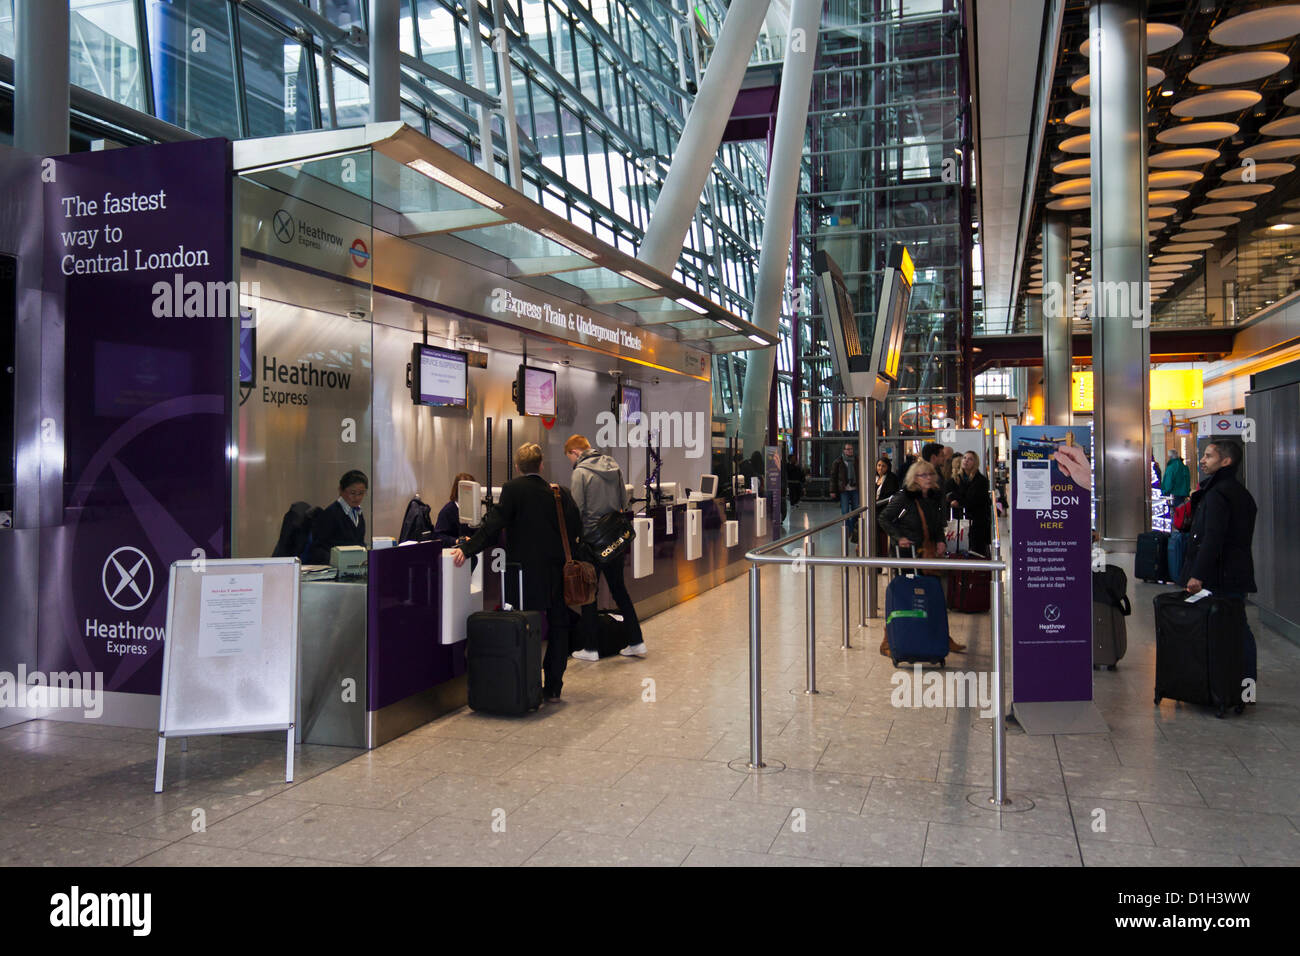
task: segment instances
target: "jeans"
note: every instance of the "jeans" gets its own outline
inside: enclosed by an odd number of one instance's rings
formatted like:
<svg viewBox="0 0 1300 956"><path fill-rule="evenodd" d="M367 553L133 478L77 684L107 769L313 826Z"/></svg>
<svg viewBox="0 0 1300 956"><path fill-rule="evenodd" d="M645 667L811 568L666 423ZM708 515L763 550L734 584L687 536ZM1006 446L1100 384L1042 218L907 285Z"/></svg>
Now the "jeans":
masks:
<svg viewBox="0 0 1300 956"><path fill-rule="evenodd" d="M1247 618L1246 624L1245 641L1243 652L1243 661L1245 672L1244 676L1257 681L1257 648L1255 638ZM1224 598L1239 599L1245 601L1248 596L1243 592L1215 592L1215 596Z"/></svg>
<svg viewBox="0 0 1300 956"><path fill-rule="evenodd" d="M859 506L859 492L857 488L850 490L845 490L840 492L840 501L841 513L845 514L858 508ZM857 518L845 520L845 527L851 537L855 532L855 528L857 523Z"/></svg>
<svg viewBox="0 0 1300 956"><path fill-rule="evenodd" d="M634 646L644 642L634 604L625 585L624 557L617 560L606 564L597 564L598 575L606 581L610 594L629 629L629 646ZM590 651L597 650L597 637L599 624L597 602L583 606L581 613L581 632L584 649Z"/></svg>

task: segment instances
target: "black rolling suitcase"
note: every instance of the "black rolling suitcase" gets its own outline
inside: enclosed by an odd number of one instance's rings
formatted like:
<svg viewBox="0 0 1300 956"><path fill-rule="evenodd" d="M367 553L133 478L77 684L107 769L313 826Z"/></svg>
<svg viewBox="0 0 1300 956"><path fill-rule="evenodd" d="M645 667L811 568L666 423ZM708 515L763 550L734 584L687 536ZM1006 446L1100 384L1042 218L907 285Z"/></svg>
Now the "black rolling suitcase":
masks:
<svg viewBox="0 0 1300 956"><path fill-rule="evenodd" d="M1137 538L1135 560L1135 577L1146 582L1166 582L1171 580L1168 568L1168 544L1169 536L1168 532L1151 531L1140 534Z"/></svg>
<svg viewBox="0 0 1300 956"><path fill-rule="evenodd" d="M475 612L468 617L466 647L468 704L474 711L502 715L517 715L538 709L542 703L542 649L543 615L538 611L503 610ZM502 569L502 602L505 609L505 573ZM519 582L520 602L523 592L521 570Z"/></svg>
<svg viewBox="0 0 1300 956"><path fill-rule="evenodd" d="M1189 604L1186 592L1176 591L1154 597L1156 632L1156 668L1154 701L1157 705L1165 698L1215 707L1217 717L1222 717L1230 705L1240 714L1244 709L1242 681L1245 670L1245 633L1247 625L1244 600L1210 597Z"/></svg>
<svg viewBox="0 0 1300 956"><path fill-rule="evenodd" d="M1123 658L1127 649L1127 634L1125 618L1131 613L1131 605L1127 593L1127 576L1121 567L1107 566L1104 571L1093 571L1092 576L1093 606L1093 668L1104 666L1113 671L1119 660Z"/></svg>

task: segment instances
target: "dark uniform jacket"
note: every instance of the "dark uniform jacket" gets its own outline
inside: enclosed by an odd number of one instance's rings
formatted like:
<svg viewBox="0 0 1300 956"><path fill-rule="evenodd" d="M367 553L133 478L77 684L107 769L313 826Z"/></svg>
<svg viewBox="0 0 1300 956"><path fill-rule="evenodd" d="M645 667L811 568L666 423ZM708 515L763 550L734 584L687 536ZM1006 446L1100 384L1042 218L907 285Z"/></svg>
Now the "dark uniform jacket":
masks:
<svg viewBox="0 0 1300 956"><path fill-rule="evenodd" d="M1257 507L1249 491L1238 481L1236 463L1221 467L1193 496L1191 539L1183 566L1184 582L1189 578L1197 578L1211 592L1256 593L1251 548Z"/></svg>
<svg viewBox="0 0 1300 956"><path fill-rule="evenodd" d="M460 549L467 555L475 555L495 545L501 532L506 533L506 555L508 563L521 565L524 582L522 609L540 611L563 604L563 567L565 559L556 507L550 484L539 475L522 475L507 482L502 488L498 503L488 511L479 529ZM561 487L560 492L571 549L577 549L581 517L569 491ZM513 595L516 591L517 571L512 568L507 571L507 593Z"/></svg>
<svg viewBox="0 0 1300 956"><path fill-rule="evenodd" d="M940 499L934 495L926 495L919 491L901 490L892 496L878 515L878 525L895 542L902 538L908 538L916 547L918 556L922 550L922 542L927 539L936 544L945 541L946 522L943 517ZM925 519L924 529L920 513L924 509ZM904 557L911 553L905 552Z"/></svg>
<svg viewBox="0 0 1300 956"><path fill-rule="evenodd" d="M317 564L329 564L332 546L366 546L366 523L363 513L356 526L344 511L342 506L337 499L317 515L312 524L312 542L309 550L308 563Z"/></svg>

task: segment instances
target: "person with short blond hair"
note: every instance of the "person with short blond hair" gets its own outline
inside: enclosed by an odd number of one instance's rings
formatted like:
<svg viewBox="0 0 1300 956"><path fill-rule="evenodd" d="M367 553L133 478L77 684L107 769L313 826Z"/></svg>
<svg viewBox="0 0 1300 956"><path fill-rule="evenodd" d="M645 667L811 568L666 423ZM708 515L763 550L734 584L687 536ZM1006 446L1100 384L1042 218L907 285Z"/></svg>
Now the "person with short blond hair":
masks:
<svg viewBox="0 0 1300 956"><path fill-rule="evenodd" d="M610 513L627 511L628 495L620 468L612 457L593 448L585 436L575 433L564 444L565 453L572 466L571 492L582 519L583 537L590 539L599 521ZM620 655L644 657L647 653L635 606L626 588L624 568L627 554L620 554L617 558L606 562L594 561L598 574L604 577L610 593L622 616L629 644L620 650ZM574 642L583 644L571 655L576 659L591 662L599 660L598 645L599 613L593 601L582 608L581 641Z"/></svg>
<svg viewBox="0 0 1300 956"><path fill-rule="evenodd" d="M515 465L521 473L527 475L534 475L539 473L543 457L543 452L539 444L529 442L520 445L515 454Z"/></svg>

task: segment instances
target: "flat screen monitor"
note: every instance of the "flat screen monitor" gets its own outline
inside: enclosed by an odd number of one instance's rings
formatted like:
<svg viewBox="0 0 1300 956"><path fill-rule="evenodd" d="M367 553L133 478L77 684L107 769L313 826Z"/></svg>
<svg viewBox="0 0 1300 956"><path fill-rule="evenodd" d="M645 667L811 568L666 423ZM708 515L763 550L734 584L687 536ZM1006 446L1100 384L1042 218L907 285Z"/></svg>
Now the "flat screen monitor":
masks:
<svg viewBox="0 0 1300 956"><path fill-rule="evenodd" d="M627 409L625 420L630 422L635 420L635 416L640 415L642 409L641 405L642 393L640 388L633 386L621 386L619 394L619 403Z"/></svg>
<svg viewBox="0 0 1300 956"><path fill-rule="evenodd" d="M827 335L834 371L839 378L844 393L859 394L870 377L871 365L870 356L865 353L859 333L858 322L853 302L841 271L834 259L823 250L816 250L813 257L813 268L818 278L823 312L826 319Z"/></svg>
<svg viewBox="0 0 1300 956"><path fill-rule="evenodd" d="M877 375L885 379L891 385L897 384L907 320L914 279L914 265L906 248L901 244L895 244L891 249L883 279L883 288L876 320L873 348L873 354Z"/></svg>
<svg viewBox="0 0 1300 956"><path fill-rule="evenodd" d="M415 404L434 406L454 406L465 407L467 403L468 353L416 343L412 349L411 367L412 399Z"/></svg>
<svg viewBox="0 0 1300 956"><path fill-rule="evenodd" d="M520 365L515 384L515 400L518 411L524 415L547 416L555 416L557 409L557 377L555 372L537 368Z"/></svg>
<svg viewBox="0 0 1300 956"><path fill-rule="evenodd" d="M710 498L717 497L718 476L711 474L701 475L700 486L700 493Z"/></svg>

